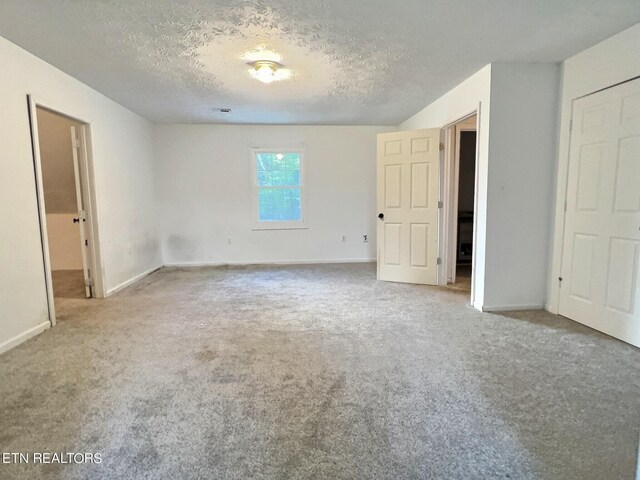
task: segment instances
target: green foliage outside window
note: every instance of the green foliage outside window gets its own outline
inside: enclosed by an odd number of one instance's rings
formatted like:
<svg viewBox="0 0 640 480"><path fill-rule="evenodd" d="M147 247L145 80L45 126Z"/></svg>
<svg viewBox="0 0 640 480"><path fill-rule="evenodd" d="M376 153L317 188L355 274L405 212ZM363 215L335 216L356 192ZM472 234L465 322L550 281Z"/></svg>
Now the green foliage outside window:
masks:
<svg viewBox="0 0 640 480"><path fill-rule="evenodd" d="M301 174L300 153L292 152L272 152L266 153L262 152L256 154L259 214L259 221L300 221L302 217L301 192Z"/></svg>

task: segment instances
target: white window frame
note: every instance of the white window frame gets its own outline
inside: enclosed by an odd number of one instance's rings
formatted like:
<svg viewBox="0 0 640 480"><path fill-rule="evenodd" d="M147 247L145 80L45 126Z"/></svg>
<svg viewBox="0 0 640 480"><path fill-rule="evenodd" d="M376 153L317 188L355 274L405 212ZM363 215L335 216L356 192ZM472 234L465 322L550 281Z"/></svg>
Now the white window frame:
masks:
<svg viewBox="0 0 640 480"><path fill-rule="evenodd" d="M254 147L250 149L251 190L252 230L283 230L304 229L308 229L308 205L306 152L303 146L292 147L262 148ZM259 201L258 194L259 188L265 188L258 186L258 181L256 161L256 155L260 153L289 153L292 152L299 153L300 157L300 176L301 202L301 220L297 221L263 221L259 220ZM289 187L283 186L283 188L291 188Z"/></svg>

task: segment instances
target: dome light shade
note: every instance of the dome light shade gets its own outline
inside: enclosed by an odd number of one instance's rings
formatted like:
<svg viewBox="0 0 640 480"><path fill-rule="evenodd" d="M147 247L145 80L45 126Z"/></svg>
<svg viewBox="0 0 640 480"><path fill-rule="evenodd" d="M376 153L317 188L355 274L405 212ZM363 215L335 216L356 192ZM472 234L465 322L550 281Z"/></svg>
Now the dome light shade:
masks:
<svg viewBox="0 0 640 480"><path fill-rule="evenodd" d="M268 61L258 61L254 63L254 68L251 72L253 77L258 80L264 83L272 83L275 79L275 74L277 71L279 66L276 62Z"/></svg>
<svg viewBox="0 0 640 480"><path fill-rule="evenodd" d="M284 66L277 62L269 60L257 60L248 64L252 66L252 68L248 70L251 77L265 84L269 84L275 81L285 80L291 78L291 71L282 67Z"/></svg>

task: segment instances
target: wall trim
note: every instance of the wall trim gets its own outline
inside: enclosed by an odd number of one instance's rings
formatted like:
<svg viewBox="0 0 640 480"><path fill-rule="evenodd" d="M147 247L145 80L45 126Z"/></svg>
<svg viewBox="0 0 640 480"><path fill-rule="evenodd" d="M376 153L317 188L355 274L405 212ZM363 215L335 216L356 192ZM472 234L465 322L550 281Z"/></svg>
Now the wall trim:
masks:
<svg viewBox="0 0 640 480"><path fill-rule="evenodd" d="M0 344L0 354L1 354L15 347L29 339L41 333L45 330L51 327L51 322L47 320L17 335Z"/></svg>
<svg viewBox="0 0 640 480"><path fill-rule="evenodd" d="M545 305L541 303L539 304L524 304L512 305L490 306L482 306L481 309L482 312L503 312L510 311L533 310L545 310Z"/></svg>
<svg viewBox="0 0 640 480"><path fill-rule="evenodd" d="M154 272L162 268L165 266L161 264L150 269L110 289L106 293L105 298L110 296L122 290Z"/></svg>
<svg viewBox="0 0 640 480"><path fill-rule="evenodd" d="M375 263L377 259L373 258L358 259L341 259L319 260L293 260L271 261L257 261L235 262L173 262L165 263L163 267L213 267L236 266L265 265L298 265L329 264L363 263Z"/></svg>

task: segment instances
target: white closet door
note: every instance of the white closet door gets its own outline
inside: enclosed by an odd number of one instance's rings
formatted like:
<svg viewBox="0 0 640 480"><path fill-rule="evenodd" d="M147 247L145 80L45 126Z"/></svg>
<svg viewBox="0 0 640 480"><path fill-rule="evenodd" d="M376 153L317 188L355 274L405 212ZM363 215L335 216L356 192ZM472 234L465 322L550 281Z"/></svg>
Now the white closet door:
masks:
<svg viewBox="0 0 640 480"><path fill-rule="evenodd" d="M560 314L632 344L640 347L640 80L635 80L574 101L573 112L569 167L559 310Z"/></svg>

